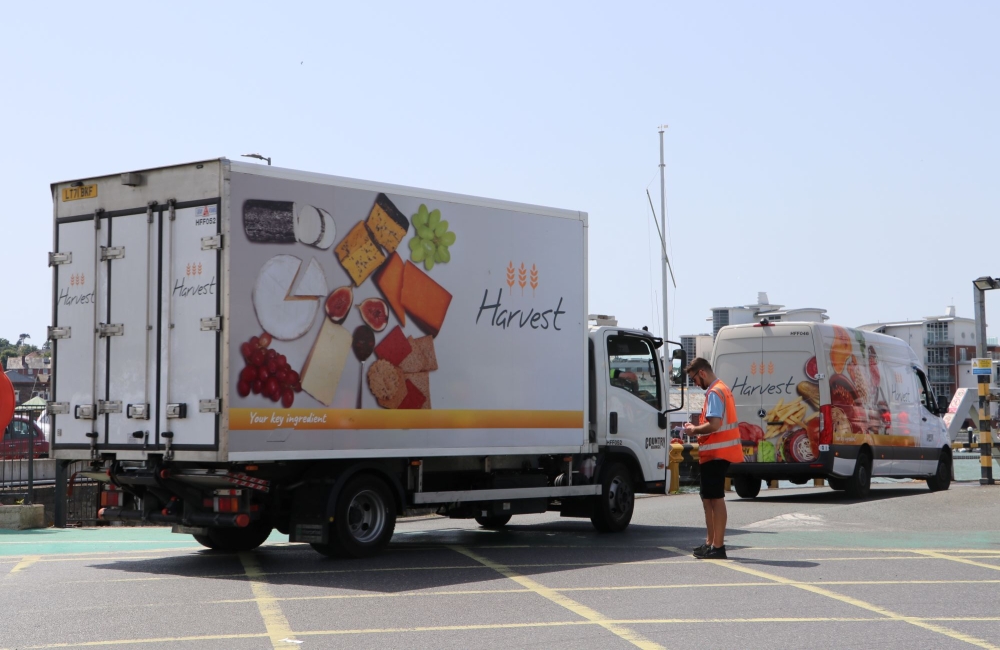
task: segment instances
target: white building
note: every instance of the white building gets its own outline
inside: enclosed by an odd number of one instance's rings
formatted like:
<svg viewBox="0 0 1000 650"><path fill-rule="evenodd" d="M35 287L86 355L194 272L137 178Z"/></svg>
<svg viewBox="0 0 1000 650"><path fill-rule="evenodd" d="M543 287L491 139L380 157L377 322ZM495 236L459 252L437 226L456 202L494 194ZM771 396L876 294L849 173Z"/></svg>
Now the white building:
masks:
<svg viewBox="0 0 1000 650"><path fill-rule="evenodd" d="M707 320L712 321L712 337L716 336L721 328L730 325L758 322L761 318L767 318L771 321L824 322L829 319L824 308L803 308L785 309L783 305L770 304L766 292L758 292L758 303L733 307L722 307L712 308L712 318Z"/></svg>
<svg viewBox="0 0 1000 650"><path fill-rule="evenodd" d="M976 354L976 336L974 319L955 316L955 306L947 306L943 316L929 316L918 320L861 325L858 329L887 334L906 341L925 365L932 390L939 401L951 399L957 388L976 388L976 379L971 372L971 360ZM988 346L995 359L998 353L995 344Z"/></svg>

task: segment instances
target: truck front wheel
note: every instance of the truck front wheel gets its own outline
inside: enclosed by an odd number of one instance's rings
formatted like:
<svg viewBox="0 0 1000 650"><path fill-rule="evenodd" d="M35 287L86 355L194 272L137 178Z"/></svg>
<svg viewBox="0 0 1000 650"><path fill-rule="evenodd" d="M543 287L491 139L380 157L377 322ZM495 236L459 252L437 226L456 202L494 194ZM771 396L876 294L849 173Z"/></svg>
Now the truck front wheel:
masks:
<svg viewBox="0 0 1000 650"><path fill-rule="evenodd" d="M630 523L634 510L634 494L631 473L624 464L616 462L609 465L603 473L602 488L602 494L597 497L591 521L595 528L602 532L618 532L624 530Z"/></svg>
<svg viewBox="0 0 1000 650"><path fill-rule="evenodd" d="M383 480L373 475L366 474L355 477L347 483L338 496L330 533L332 543L323 545L313 544L314 549L325 555L358 558L367 557L379 552L388 544L393 534L396 521L395 501L389 488Z"/></svg>

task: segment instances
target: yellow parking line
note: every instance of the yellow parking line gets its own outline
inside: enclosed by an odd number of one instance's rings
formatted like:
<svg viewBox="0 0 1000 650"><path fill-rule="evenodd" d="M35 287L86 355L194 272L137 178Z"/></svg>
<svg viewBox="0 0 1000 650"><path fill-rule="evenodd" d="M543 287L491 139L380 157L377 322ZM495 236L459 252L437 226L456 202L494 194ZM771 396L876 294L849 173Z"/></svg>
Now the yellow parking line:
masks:
<svg viewBox="0 0 1000 650"><path fill-rule="evenodd" d="M507 566L492 561L472 551L461 546L451 546L453 550L490 568L511 580L587 620L595 623L624 640L644 650L664 650L663 646L651 641L627 628L617 624L609 623L607 617L592 609L565 596L560 593L518 573Z"/></svg>
<svg viewBox="0 0 1000 650"><path fill-rule="evenodd" d="M954 557L942 553L931 551L917 551L931 558L948 560L973 566L1000 571L1000 566L983 563L974 561L966 557Z"/></svg>
<svg viewBox="0 0 1000 650"><path fill-rule="evenodd" d="M299 646L294 641L290 626L273 596L257 561L252 553L240 552L239 558L244 567L246 575L249 578L255 601L257 605L273 648L277 649Z"/></svg>
<svg viewBox="0 0 1000 650"><path fill-rule="evenodd" d="M905 622L924 629L989 650L1000 650L1000 648L984 640L913 617L908 617L879 606L814 585L799 583L793 580L741 565L737 563L724 560L700 560L711 564L800 589L823 596L873 612L889 619ZM662 547L667 550L686 555L685 551L672 547Z"/></svg>
<svg viewBox="0 0 1000 650"><path fill-rule="evenodd" d="M29 555L27 556L23 556L19 562L13 567L7 575L8 576L21 571L34 564L39 560L41 556L35 555Z"/></svg>

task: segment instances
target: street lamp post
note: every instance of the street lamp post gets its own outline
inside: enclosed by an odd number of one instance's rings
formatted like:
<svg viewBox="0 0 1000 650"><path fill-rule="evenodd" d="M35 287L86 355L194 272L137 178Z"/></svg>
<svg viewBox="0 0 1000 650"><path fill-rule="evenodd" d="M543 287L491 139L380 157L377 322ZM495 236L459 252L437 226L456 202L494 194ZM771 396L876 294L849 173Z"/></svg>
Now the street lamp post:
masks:
<svg viewBox="0 0 1000 650"><path fill-rule="evenodd" d="M989 382L990 375L977 375L979 402L979 440L981 471L980 485L991 485L996 484L992 475L992 436L990 424ZM983 276L973 281L974 287L974 302L977 357L981 359L986 358L987 352L985 306L985 291L1000 288L1000 281L988 276Z"/></svg>

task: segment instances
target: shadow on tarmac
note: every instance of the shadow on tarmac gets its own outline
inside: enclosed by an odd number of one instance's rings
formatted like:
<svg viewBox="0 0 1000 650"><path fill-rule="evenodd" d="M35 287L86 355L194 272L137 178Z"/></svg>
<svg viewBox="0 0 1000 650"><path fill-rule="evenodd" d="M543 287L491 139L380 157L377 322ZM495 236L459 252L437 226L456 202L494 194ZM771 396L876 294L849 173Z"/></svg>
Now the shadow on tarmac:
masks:
<svg viewBox="0 0 1000 650"><path fill-rule="evenodd" d="M777 494L778 490L774 490L775 494L771 494L770 491L762 490L761 494L752 499L738 499L733 501L741 504L766 503L770 502L787 503L821 504L825 503L848 504L858 504L896 498L909 497L933 494L922 483L920 487L894 488L882 488L872 489L869 497L862 499L850 499L841 491L828 490L793 494ZM783 493L788 490L779 490Z"/></svg>
<svg viewBox="0 0 1000 650"><path fill-rule="evenodd" d="M596 533L589 522L570 520L529 525L512 525L501 531L461 528L408 531L399 531L383 554L365 559L332 559L319 555L307 545L265 545L253 553L269 584L340 590L397 593L438 588L450 588L507 580L501 573L453 550L458 545L526 577L612 567L616 570L643 570L643 561L693 560L686 551L704 542L704 527L633 525L620 534ZM124 559L91 565L95 568L143 575L244 581L247 574L238 554L206 550L187 555L144 559ZM735 559L739 563L777 567L810 568L819 565L814 562ZM731 530L726 534L735 541L743 534L761 535L762 531ZM675 547L685 551L681 556L660 546ZM739 544L729 545L732 550L740 549Z"/></svg>

